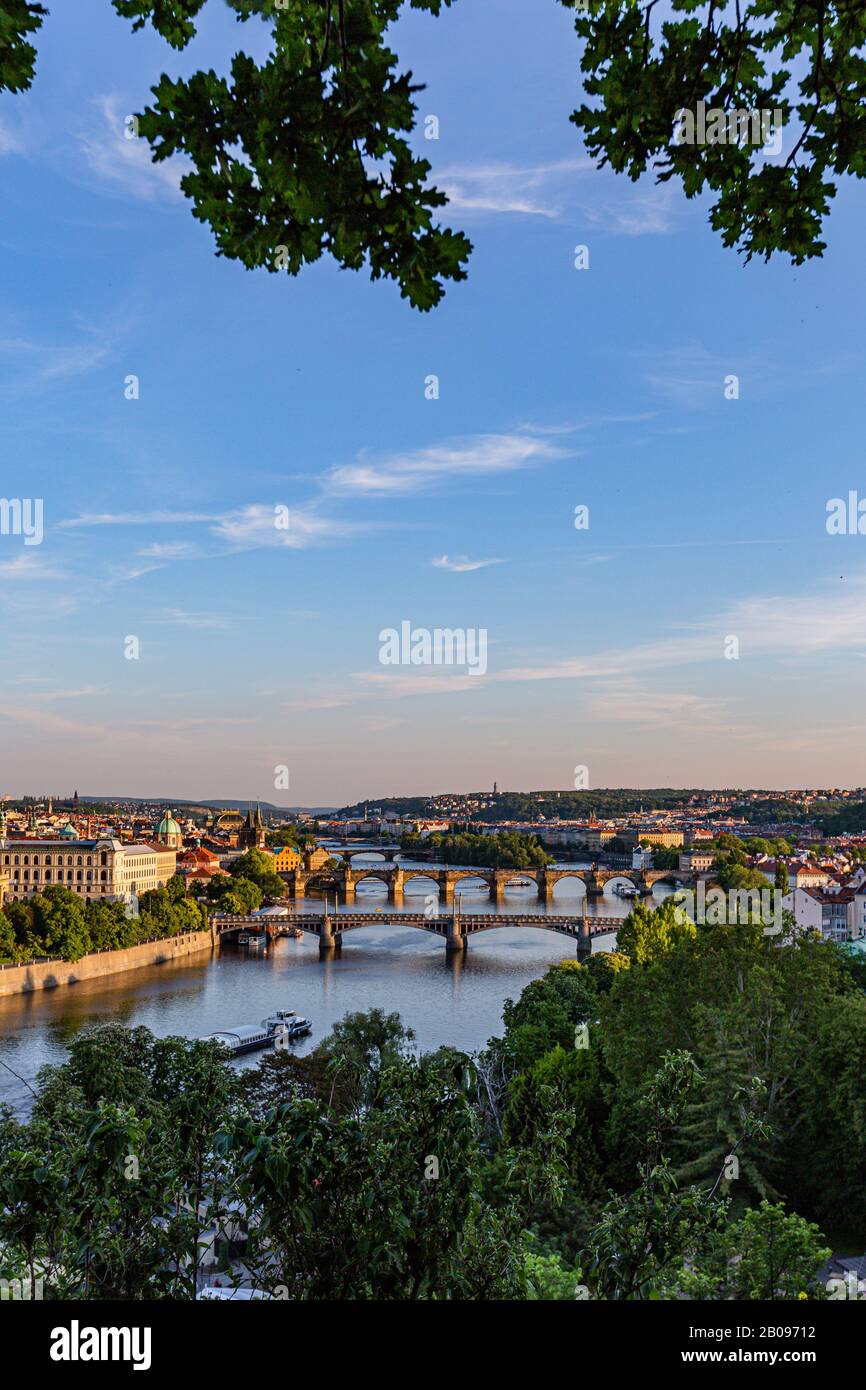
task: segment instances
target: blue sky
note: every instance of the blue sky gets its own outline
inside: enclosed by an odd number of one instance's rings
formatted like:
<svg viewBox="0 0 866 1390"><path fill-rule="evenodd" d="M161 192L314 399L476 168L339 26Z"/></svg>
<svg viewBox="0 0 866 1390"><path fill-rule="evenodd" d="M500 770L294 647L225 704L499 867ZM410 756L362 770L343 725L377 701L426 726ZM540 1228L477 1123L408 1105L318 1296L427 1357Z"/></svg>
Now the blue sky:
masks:
<svg viewBox="0 0 866 1390"><path fill-rule="evenodd" d="M866 537L827 535L826 501L866 487L862 446L863 188L844 182L827 225L822 261L744 265L706 225L706 205L595 170L567 117L582 97L571 17L551 0L460 0L437 20L413 13L395 30L394 47L426 85L418 112L439 117L439 141L414 138L453 200L443 219L473 239L470 274L431 315L412 311L393 286L320 263L291 280L215 258L210 230L195 221L170 169L150 167L146 146L124 139L123 123L159 76L224 64L237 46L262 55L265 33L209 3L197 40L179 56L150 32L134 34L104 0L77 0L45 21L34 90L0 98L0 427L5 495L44 498L45 538L39 547L0 535L2 791L253 797L304 805L451 789L572 787L576 764L588 767L590 785L863 785ZM406 619L417 627L487 629L488 674L381 666L378 634ZM274 792L274 767L289 767L289 793ZM274 506L290 507L290 530L274 529ZM575 245L589 246L589 270L574 270ZM725 400L724 378L739 375L740 399ZM128 374L140 377L140 400L123 398ZM574 529L574 507L589 506L589 530ZM428 374L440 377L439 400L424 399ZM126 636L139 637L140 659L124 659ZM723 656L729 635L739 638L739 660Z"/></svg>

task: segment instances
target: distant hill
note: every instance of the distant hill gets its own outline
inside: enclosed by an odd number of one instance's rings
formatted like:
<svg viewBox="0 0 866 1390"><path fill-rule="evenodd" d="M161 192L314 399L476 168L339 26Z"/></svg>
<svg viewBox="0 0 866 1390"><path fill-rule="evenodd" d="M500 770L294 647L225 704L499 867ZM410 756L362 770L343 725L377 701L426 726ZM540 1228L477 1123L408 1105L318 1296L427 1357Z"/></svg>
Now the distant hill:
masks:
<svg viewBox="0 0 866 1390"><path fill-rule="evenodd" d="M277 805L266 801L248 800L244 798L214 799L196 799L154 796L146 797L126 795L109 795L91 796L79 795L79 804L115 805L120 804L136 804L144 806L166 806L174 808L189 807L213 809L237 809L245 811L258 805L264 811L286 813L331 814L335 808L322 806L313 807ZM71 798L54 798L58 804L67 805Z"/></svg>

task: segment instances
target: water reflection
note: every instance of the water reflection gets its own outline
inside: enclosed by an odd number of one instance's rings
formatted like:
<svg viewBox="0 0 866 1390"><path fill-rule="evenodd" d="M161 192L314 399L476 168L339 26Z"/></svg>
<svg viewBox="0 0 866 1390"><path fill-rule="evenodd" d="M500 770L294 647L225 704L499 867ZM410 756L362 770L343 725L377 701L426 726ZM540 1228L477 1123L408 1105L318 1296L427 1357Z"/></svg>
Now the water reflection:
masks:
<svg viewBox="0 0 866 1390"><path fill-rule="evenodd" d="M29 1103L29 1088L7 1069L11 1068L31 1084L42 1064L62 1062L71 1039L84 1028L106 1020L149 1027L156 1035L199 1036L240 1022L256 1022L277 1008L291 1008L313 1018L314 1034L297 1045L299 1053L311 1049L345 1013L375 1007L400 1013L426 1051L444 1043L474 1051L500 1030L502 1005L555 961L573 957L573 947L565 938L537 929L516 927L483 933L472 939L465 955L448 955L440 938L399 923L399 909L387 904L387 886L376 879L358 885L355 908L383 911L383 923L348 933L339 954L321 961L315 938L281 939L260 956L229 948L212 958L173 962L104 979L0 1001L0 1097L22 1113ZM463 911L509 914L579 911L584 893L578 880L558 883L553 905L538 901L535 886L509 887L500 903L491 902L486 884L462 881L458 905ZM610 892L586 903L590 915L625 916L631 904ZM402 910L418 912L433 889L429 881L409 880ZM323 898L312 896L297 906L303 912L322 913ZM593 941L594 950L610 948L615 939L611 935ZM234 1065L254 1065L255 1055ZM660 885L656 898L671 890Z"/></svg>

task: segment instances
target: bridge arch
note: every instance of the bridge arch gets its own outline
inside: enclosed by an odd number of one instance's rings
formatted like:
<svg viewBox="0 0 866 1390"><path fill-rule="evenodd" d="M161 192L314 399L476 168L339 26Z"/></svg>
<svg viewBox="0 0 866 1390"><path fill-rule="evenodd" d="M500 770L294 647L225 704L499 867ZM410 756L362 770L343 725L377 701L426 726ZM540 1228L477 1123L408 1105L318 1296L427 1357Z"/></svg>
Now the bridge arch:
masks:
<svg viewBox="0 0 866 1390"><path fill-rule="evenodd" d="M402 875L405 888L412 882L423 893L433 893L440 894L442 890L437 871L433 870L405 870ZM414 891L409 896L420 896L420 892Z"/></svg>
<svg viewBox="0 0 866 1390"><path fill-rule="evenodd" d="M328 871L320 871L307 878L305 888L306 893L319 891L324 892L332 892L342 887L344 880L342 875Z"/></svg>
<svg viewBox="0 0 866 1390"><path fill-rule="evenodd" d="M514 870L500 870L498 877L499 885L504 889L512 887L527 887L537 893L537 873L531 870L512 869Z"/></svg>
<svg viewBox="0 0 866 1390"><path fill-rule="evenodd" d="M606 896L614 896L616 886L638 888L638 884L636 881L636 875L624 871L610 874L605 880L603 887L603 894Z"/></svg>
<svg viewBox="0 0 866 1390"><path fill-rule="evenodd" d="M374 880L389 885L393 876L388 870L371 865L358 868L353 871L354 883L356 888L362 884Z"/></svg>
<svg viewBox="0 0 866 1390"><path fill-rule="evenodd" d="M561 870L548 873L548 880L551 895L554 900L559 896L563 897L582 898L587 896L587 889L584 871ZM563 893L557 893L563 883L568 885Z"/></svg>

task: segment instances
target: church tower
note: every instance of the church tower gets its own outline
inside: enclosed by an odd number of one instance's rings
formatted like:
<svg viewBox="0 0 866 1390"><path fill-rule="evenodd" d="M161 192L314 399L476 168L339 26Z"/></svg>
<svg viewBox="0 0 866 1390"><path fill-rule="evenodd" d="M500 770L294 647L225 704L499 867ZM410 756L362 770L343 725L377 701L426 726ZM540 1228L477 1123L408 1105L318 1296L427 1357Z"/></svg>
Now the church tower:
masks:
<svg viewBox="0 0 866 1390"><path fill-rule="evenodd" d="M245 850L253 848L265 849L266 843L266 831L258 802L254 818L251 806L249 806L245 822L239 833L239 847Z"/></svg>
<svg viewBox="0 0 866 1390"><path fill-rule="evenodd" d="M156 836L158 843L170 848L178 849L182 848L182 831L178 822L174 819L172 811L168 810L159 823Z"/></svg>

